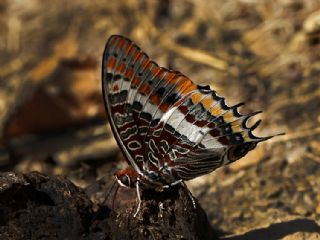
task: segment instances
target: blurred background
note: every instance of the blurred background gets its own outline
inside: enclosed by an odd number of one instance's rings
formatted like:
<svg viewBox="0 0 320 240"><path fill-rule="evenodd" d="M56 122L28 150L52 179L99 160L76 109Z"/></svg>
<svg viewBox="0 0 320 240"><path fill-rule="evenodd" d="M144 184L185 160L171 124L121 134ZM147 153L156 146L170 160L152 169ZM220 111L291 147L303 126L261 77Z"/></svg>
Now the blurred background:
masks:
<svg viewBox="0 0 320 240"><path fill-rule="evenodd" d="M291 230L279 233L283 239L316 239L320 234L310 230L310 225L320 221L320 0L314 0L141 0L75 1L0 0L0 171L17 171L21 172L38 171L48 174L59 174L68 176L78 186L84 187L104 176L110 176L124 161L107 123L101 92L101 62L104 45L111 34L121 34L135 41L158 65L181 71L197 83L210 84L220 95L225 96L229 105L244 101L243 113L258 110L265 111L257 117L264 121L256 135L265 136L286 131L286 135L275 138L262 144L244 158L211 174L191 181L188 185L205 210L212 225L224 235L245 234L255 229L282 228L288 225ZM297 220L301 221L299 225L291 228L289 224Z"/></svg>

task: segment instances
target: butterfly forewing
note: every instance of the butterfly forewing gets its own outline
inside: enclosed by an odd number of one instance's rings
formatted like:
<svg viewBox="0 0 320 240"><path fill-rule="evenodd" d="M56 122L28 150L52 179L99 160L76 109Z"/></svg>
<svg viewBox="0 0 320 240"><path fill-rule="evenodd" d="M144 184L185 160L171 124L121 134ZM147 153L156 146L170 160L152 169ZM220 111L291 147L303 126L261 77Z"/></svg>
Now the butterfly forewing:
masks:
<svg viewBox="0 0 320 240"><path fill-rule="evenodd" d="M103 93L108 116L113 131L118 143L131 165L135 167L138 172L141 172L146 166L144 155L145 151L144 139L153 121L159 120L170 105L167 101L163 101L163 97L173 90L173 86L169 86L171 80L180 77L179 74L160 67L154 62L135 44L130 40L121 36L113 35L107 43L103 57Z"/></svg>

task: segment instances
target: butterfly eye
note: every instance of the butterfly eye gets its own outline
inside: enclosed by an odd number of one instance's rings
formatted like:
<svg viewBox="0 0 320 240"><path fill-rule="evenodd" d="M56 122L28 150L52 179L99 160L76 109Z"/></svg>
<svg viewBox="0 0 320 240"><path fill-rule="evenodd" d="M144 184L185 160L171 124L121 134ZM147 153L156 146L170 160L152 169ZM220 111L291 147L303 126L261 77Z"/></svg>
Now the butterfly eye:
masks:
<svg viewBox="0 0 320 240"><path fill-rule="evenodd" d="M130 177L126 174L125 174L121 176L120 177L118 180L121 184L127 187L130 187L131 185L131 181Z"/></svg>

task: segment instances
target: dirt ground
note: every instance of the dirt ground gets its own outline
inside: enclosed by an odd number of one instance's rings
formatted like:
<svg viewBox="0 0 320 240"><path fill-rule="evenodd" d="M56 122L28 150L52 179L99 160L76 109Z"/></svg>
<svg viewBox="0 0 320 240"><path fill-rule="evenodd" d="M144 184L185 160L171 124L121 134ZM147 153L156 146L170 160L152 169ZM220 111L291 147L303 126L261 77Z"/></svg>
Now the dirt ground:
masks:
<svg viewBox="0 0 320 240"><path fill-rule="evenodd" d="M241 109L243 113L259 110L264 110L259 116L263 121L257 135L264 136L285 132L286 135L274 138L262 144L240 161L187 183L194 196L198 199L212 226L222 239L320 239L320 0L314 0L150 0L89 1L77 0L42 1L38 0L18 1L0 0L0 172L11 171L26 173L34 171L50 175L64 175L79 187L86 187L104 176L112 178L113 172L125 163L108 127L101 94L101 58L106 41L111 34L121 34L137 42L159 65L180 71L197 83L206 83L227 99L227 103L231 105L244 101L246 105ZM0 216L0 227L4 224Z"/></svg>

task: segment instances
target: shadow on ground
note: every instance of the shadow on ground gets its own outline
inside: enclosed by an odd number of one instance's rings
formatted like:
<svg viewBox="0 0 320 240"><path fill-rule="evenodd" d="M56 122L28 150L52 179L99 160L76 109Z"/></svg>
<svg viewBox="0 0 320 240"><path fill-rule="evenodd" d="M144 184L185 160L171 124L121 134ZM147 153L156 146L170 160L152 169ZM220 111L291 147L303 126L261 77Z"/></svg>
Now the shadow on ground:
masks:
<svg viewBox="0 0 320 240"><path fill-rule="evenodd" d="M297 232L316 232L320 233L320 227L315 221L307 219L297 219L289 221L278 223L273 224L266 228L257 229L240 235L223 238L223 240L254 240L259 239L261 240L280 239L286 236L293 234Z"/></svg>

